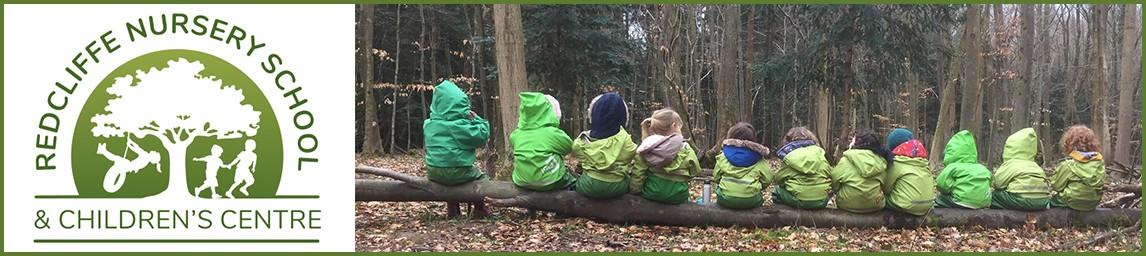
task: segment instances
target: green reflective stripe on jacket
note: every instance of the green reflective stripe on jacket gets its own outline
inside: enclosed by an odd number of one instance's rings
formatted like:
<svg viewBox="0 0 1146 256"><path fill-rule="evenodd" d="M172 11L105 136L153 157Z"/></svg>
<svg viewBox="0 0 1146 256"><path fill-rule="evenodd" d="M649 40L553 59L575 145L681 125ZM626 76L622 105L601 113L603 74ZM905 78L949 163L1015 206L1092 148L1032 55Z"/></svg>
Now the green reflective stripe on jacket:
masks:
<svg viewBox="0 0 1146 256"><path fill-rule="evenodd" d="M818 145L812 145L791 151L781 162L778 170L776 174L776 179L775 183L784 185L786 190L792 194L796 199L803 201L817 201L827 199L831 186L831 179L830 177L831 167L826 159L824 150Z"/></svg>
<svg viewBox="0 0 1146 256"><path fill-rule="evenodd" d="M907 213L921 216L930 211L934 204L935 195L933 190L934 185L927 159L923 158L915 158L903 156L894 156L894 162L888 170L886 181L890 186L885 189L888 203Z"/></svg>
<svg viewBox="0 0 1146 256"><path fill-rule="evenodd" d="M572 148L572 152L575 157L580 160L580 166L583 174L605 182L620 182L625 180L628 175L628 167L635 155L635 151L637 146L631 139L631 135L622 128L618 133L610 137L593 141L589 141L587 133L582 133L573 143Z"/></svg>
<svg viewBox="0 0 1146 256"><path fill-rule="evenodd" d="M1003 153L1003 164L996 170L991 183L994 190L999 191L1006 191L1023 198L1049 198L1050 187L1048 186L1044 170L1033 160L1037 152L1037 136L1034 130L1030 128L1025 128L1013 134L1006 140Z"/></svg>
<svg viewBox="0 0 1146 256"><path fill-rule="evenodd" d="M520 105L519 126L510 134L510 142L513 148L514 168L512 175L512 180L515 185L534 190L543 190L560 181L568 172L562 157L571 151L572 141L567 134L558 127L558 119L550 103L543 94L534 92L525 92L520 94L521 101Z"/></svg>
<svg viewBox="0 0 1146 256"><path fill-rule="evenodd" d="M969 131L963 130L953 136L948 142L945 148L943 161L944 167L936 179L938 192L943 195L949 195L954 204L960 205L966 208L977 209L989 207L991 203L991 173L986 167L978 163L977 150L974 139Z"/></svg>
<svg viewBox="0 0 1146 256"><path fill-rule="evenodd" d="M844 152L839 162L832 170L832 186L836 194L836 202L837 208L848 211L863 213L878 211L883 208L885 199L882 188L887 167L886 160L870 150L860 149L851 149Z"/></svg>
<svg viewBox="0 0 1146 256"><path fill-rule="evenodd" d="M753 165L745 167L738 167L731 164L722 153L716 157L716 163L713 173L713 184L727 196L745 198L762 195L763 188L772 182L772 175L769 162L763 158Z"/></svg>
<svg viewBox="0 0 1146 256"><path fill-rule="evenodd" d="M435 88L430 109L430 117L423 122L424 144L426 149L425 166L445 168L473 166L475 159L475 149L483 145L489 136L489 123L485 120L478 116L470 117L470 103L468 97L455 85L449 81L445 81Z"/></svg>
<svg viewBox="0 0 1146 256"><path fill-rule="evenodd" d="M1103 160L1092 160L1085 163L1080 162L1073 159L1066 159L1056 167L1054 175L1051 177L1052 187L1057 193L1060 201L1069 207L1076 210L1083 211L1090 211L1096 209L1102 198L1101 190L1105 184L1106 176L1104 164Z"/></svg>

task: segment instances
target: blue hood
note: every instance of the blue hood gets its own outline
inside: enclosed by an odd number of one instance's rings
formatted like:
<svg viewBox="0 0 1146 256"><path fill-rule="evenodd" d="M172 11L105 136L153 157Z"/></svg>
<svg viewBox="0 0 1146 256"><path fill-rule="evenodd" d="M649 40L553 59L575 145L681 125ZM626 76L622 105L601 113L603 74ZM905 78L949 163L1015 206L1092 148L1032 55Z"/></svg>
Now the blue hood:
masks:
<svg viewBox="0 0 1146 256"><path fill-rule="evenodd" d="M722 151L725 157L733 166L740 167L746 167L754 165L769 153L769 149L757 143L745 140L731 139L727 139L723 141L723 146Z"/></svg>

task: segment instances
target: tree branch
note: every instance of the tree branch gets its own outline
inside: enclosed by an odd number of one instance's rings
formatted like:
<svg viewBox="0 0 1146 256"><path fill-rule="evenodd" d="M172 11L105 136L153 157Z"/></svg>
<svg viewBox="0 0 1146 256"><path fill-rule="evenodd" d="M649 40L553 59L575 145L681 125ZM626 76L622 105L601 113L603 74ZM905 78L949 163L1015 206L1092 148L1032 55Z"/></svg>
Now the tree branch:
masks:
<svg viewBox="0 0 1146 256"><path fill-rule="evenodd" d="M411 186L421 190L430 191L429 189L432 184L426 179L405 174L386 169L367 166L358 166L355 170L356 173L360 173L371 174L390 178L401 181Z"/></svg>

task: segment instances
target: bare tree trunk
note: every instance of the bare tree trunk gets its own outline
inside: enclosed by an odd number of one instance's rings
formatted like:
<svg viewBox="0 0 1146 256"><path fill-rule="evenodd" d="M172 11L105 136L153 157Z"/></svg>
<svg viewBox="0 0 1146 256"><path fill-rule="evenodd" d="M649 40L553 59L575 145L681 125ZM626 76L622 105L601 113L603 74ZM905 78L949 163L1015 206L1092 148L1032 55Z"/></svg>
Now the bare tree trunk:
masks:
<svg viewBox="0 0 1146 256"><path fill-rule="evenodd" d="M817 89L816 100L816 113L815 130L817 138L829 138L830 116L830 94L827 87L822 85ZM827 146L822 144L822 146L827 147Z"/></svg>
<svg viewBox="0 0 1146 256"><path fill-rule="evenodd" d="M1030 4L1020 5L1021 24L1021 43L1020 47L1022 64L1021 77L1021 82L1017 83L1014 89L1012 101L1013 110L1011 123L1012 127L1009 132L1013 132L1026 127L1030 126L1028 109L1027 94L1033 80L1033 65L1035 57L1033 53L1034 39L1034 6Z"/></svg>
<svg viewBox="0 0 1146 256"><path fill-rule="evenodd" d="M965 27L966 55L966 60L967 64L963 66L962 85L962 92L959 127L970 131L974 134L979 134L980 132L982 109L980 76L979 70L982 66L983 58L981 52L982 49L980 36L982 32L981 30L980 5L970 5L967 10ZM932 148L933 152L942 152L937 149ZM976 144L985 145L981 143Z"/></svg>
<svg viewBox="0 0 1146 256"><path fill-rule="evenodd" d="M842 123L840 134L835 144L834 149L829 149L828 153L834 159L839 159L842 153L846 147L855 125L855 114L856 108L853 97L853 80L855 77L853 73L854 66L854 58L855 54L852 46L848 46L845 53L843 66L844 70L842 95L843 101L841 106L843 114L841 121ZM821 141L821 144L827 146L828 141ZM829 138L820 138L826 140Z"/></svg>
<svg viewBox="0 0 1146 256"><path fill-rule="evenodd" d="M943 86L942 92L939 96L940 100L940 107L936 125L929 149L934 153L930 154L929 159L930 166L932 170L939 170L939 165L942 161L942 154L937 153L943 151L947 141L951 135L951 126L955 124L955 104L958 84L960 80L960 70L965 70L966 68L962 66L968 58L967 56L950 56L947 70L947 77L943 83L936 86ZM974 27L967 25L962 33L956 52L967 54L970 50L973 41L970 39L972 31L976 31ZM968 20L968 25L971 21L972 20Z"/></svg>
<svg viewBox="0 0 1146 256"><path fill-rule="evenodd" d="M1134 123L1142 121L1134 116L1134 112L1140 107L1133 105L1133 101L1136 96L1136 90L1140 87L1139 78L1136 74L1136 69L1141 69L1141 63L1134 57L1136 44L1140 38L1138 31L1139 21L1136 6L1132 4L1123 5L1123 20L1120 79L1118 93L1119 97L1118 106L1117 138L1114 152L1116 161L1127 164L1131 164L1131 155L1130 142L1133 132L1132 128Z"/></svg>
<svg viewBox="0 0 1146 256"><path fill-rule="evenodd" d="M399 106L397 96L401 86L399 86L399 72L398 72L400 64L401 42L401 5L396 5L397 13L395 17L396 21L395 30L395 38L394 61L394 78L393 82L395 86L393 90L390 103L392 106L389 135L389 152L392 153L396 152L396 148L395 143L396 139L395 134L396 111Z"/></svg>
<svg viewBox="0 0 1146 256"><path fill-rule="evenodd" d="M1055 65L1053 58L1049 57L1050 54L1041 55L1044 60L1038 63L1044 63L1043 68L1037 70L1035 77L1040 77L1035 84L1029 86L1037 89L1038 107L1036 110L1034 119L1036 123L1035 127L1039 134L1040 146L1043 150L1042 159L1042 165L1047 166L1051 164L1053 159L1046 151L1051 150L1052 140L1050 134L1049 116L1051 103L1049 99L1049 95L1051 90L1051 77L1047 67L1066 65L1065 58L1068 53L1064 50L1061 64ZM1049 29L1041 29L1039 44L1041 49L1050 49L1051 39ZM1042 24L1048 28L1051 24L1050 19L1052 10L1050 5L1042 5L1041 10Z"/></svg>
<svg viewBox="0 0 1146 256"><path fill-rule="evenodd" d="M739 34L741 25L740 18L740 5L726 5L720 7L722 22L722 34L721 44L718 51L720 60L716 67L717 80L716 87L718 97L715 102L717 106L717 114L715 132L718 136L714 136L709 144L713 146L706 155L716 156L712 152L718 151L722 132L726 131L737 122L741 120L747 100L745 95L738 86L737 68L739 61L738 52L740 48Z"/></svg>
<svg viewBox="0 0 1146 256"><path fill-rule="evenodd" d="M499 100L503 145L502 153L507 154L513 151L508 140L511 132L517 126L519 101L518 94L526 89L527 85L523 35L521 19L520 6L512 4L495 4L493 8L495 35L496 60L498 68Z"/></svg>
<svg viewBox="0 0 1146 256"><path fill-rule="evenodd" d="M374 94L374 70L373 37L374 5L368 4L358 5L361 9L359 20L359 30L363 32L362 40L359 45L359 62L362 67L361 79L364 98L364 139L362 147L362 153L375 154L382 152L382 142L378 125L378 106Z"/></svg>
<svg viewBox="0 0 1146 256"><path fill-rule="evenodd" d="M1102 152L1110 152L1107 149L1110 141L1105 139L1106 129L1105 116L1106 118L1106 88L1107 86L1105 72L1105 59L1104 55L1105 47L1104 39L1105 33L1105 17L1108 6L1104 5L1093 5L1090 24L1092 32L1090 36L1091 40L1091 46L1095 50L1091 55L1091 63L1089 64L1091 88L1091 115L1090 126L1095 133L1096 137L1102 140Z"/></svg>

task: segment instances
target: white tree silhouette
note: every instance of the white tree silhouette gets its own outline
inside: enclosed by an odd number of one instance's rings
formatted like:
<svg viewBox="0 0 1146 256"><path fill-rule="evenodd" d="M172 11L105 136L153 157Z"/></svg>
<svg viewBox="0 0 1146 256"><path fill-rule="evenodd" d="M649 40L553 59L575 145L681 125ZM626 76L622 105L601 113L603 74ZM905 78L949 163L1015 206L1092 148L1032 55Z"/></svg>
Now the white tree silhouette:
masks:
<svg viewBox="0 0 1146 256"><path fill-rule="evenodd" d="M218 139L232 139L254 136L259 128L260 113L248 104L243 104L244 97L242 91L214 77L205 77L198 74L204 70L204 65L197 61L191 62L180 58L167 62L168 67L161 69L137 70L134 75L127 75L117 78L107 91L112 97L104 109L106 114L98 114L92 117L95 126L92 130L95 137L123 137L129 134L139 137L154 136L160 140L168 153L170 178L167 189L158 196L165 197L188 196L186 185L186 149L198 137L214 137Z"/></svg>

